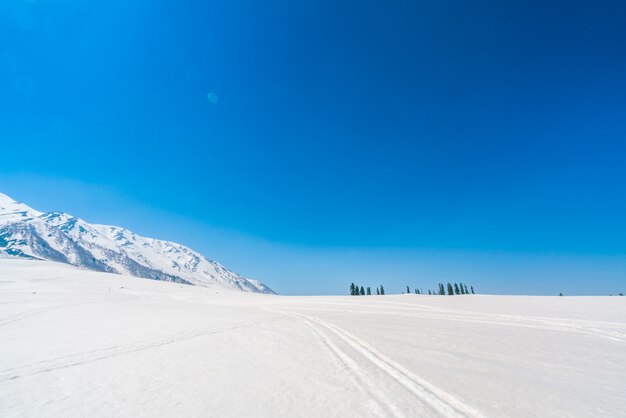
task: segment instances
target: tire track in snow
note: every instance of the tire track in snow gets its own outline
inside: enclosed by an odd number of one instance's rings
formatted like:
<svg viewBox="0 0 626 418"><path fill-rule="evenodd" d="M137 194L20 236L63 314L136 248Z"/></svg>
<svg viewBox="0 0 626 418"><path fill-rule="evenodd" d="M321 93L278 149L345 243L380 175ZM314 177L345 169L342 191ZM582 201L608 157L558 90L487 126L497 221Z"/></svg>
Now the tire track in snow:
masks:
<svg viewBox="0 0 626 418"><path fill-rule="evenodd" d="M423 404L429 407L440 416L452 418L471 417L481 418L482 414L462 401L414 374L367 343L337 326L328 322L315 317L293 312L282 312L300 318L311 323L319 325L340 339L372 364L392 378L396 382L402 386ZM402 414L396 409L398 416ZM348 356L342 350L343 356ZM357 365L352 358L350 361ZM374 381L374 389L377 386Z"/></svg>
<svg viewBox="0 0 626 418"><path fill-rule="evenodd" d="M354 376L358 386L369 395L376 408L375 415L383 417L391 416L400 418L405 416L377 386L359 367L356 361L345 352L338 347L335 343L322 332L310 321L299 316L283 312L280 313L293 316L313 330L320 338L326 347L336 356L338 360L350 370Z"/></svg>
<svg viewBox="0 0 626 418"><path fill-rule="evenodd" d="M368 306L370 310L342 310L340 312L369 313L431 319L456 321L518 327L583 334L619 342L626 343L626 332L616 331L600 327L626 328L626 324L614 322L577 320L557 318L539 317L475 312L471 311L452 310L425 305L397 302L380 302ZM409 314L399 312L389 311L387 307L394 307L411 313ZM345 304L338 302L319 302L325 304L345 306ZM370 308L379 308L379 310L372 310Z"/></svg>
<svg viewBox="0 0 626 418"><path fill-rule="evenodd" d="M399 302L387 302L386 304L390 306L398 305L409 306L415 309L405 309L414 312L420 317L448 320L518 326L530 328L551 330L580 333L626 343L626 333L598 328L602 326L609 327L615 327L624 328L626 324L616 322L576 320L557 318L539 317L516 315L499 314L454 310L432 307L425 305L417 305ZM432 312L427 314L419 312L423 310Z"/></svg>
<svg viewBox="0 0 626 418"><path fill-rule="evenodd" d="M89 304L98 303L102 302L94 301L96 302L81 302L66 304L49 306L30 310L11 315L0 319L0 326L4 326L14 322L20 321L34 316L54 310L60 309L68 307Z"/></svg>
<svg viewBox="0 0 626 418"><path fill-rule="evenodd" d="M53 359L40 361L22 366L0 370L0 382L9 381L25 377L86 364L122 355L159 347L195 338L230 331L236 329L260 324L264 321L238 323L228 327L218 327L189 331L166 336L153 338L137 342L108 347L101 349L82 352L60 357Z"/></svg>

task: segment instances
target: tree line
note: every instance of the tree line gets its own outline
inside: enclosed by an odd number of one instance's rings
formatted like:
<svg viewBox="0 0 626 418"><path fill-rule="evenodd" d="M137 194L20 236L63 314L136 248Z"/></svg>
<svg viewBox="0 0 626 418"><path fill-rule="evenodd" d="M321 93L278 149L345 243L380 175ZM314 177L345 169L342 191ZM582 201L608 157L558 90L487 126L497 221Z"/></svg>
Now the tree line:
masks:
<svg viewBox="0 0 626 418"><path fill-rule="evenodd" d="M458 295L475 294L473 286L469 286L469 290L467 285L463 283L448 283L445 285L439 282L437 291L428 289L428 295ZM350 288L350 295L354 296L367 295L371 295L372 293L370 287L363 288L363 286L355 285L355 283L351 283ZM376 288L376 295L384 295L385 293L384 287L381 285ZM415 288L414 291L415 294L426 294L423 289ZM407 284L406 289L407 294L411 293L409 286Z"/></svg>
<svg viewBox="0 0 626 418"><path fill-rule="evenodd" d="M351 283L350 288L350 295L354 296L365 295L370 295L372 294L371 289L370 287L365 288L362 286L355 285L354 283ZM384 295L385 293L384 286L380 285L381 286L376 288L376 295Z"/></svg>

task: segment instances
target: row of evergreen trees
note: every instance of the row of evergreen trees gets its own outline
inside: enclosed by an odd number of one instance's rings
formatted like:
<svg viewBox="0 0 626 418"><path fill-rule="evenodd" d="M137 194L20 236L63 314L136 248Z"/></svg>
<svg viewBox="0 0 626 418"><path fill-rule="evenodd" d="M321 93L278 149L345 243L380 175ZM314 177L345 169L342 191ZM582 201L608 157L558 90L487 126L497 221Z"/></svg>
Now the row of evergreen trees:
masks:
<svg viewBox="0 0 626 418"><path fill-rule="evenodd" d="M428 295L454 295L475 294L473 286L467 287L467 285L462 283L447 283L447 287L442 283L438 283L438 291L428 289ZM354 296L365 295L372 295L370 287L365 288L351 283L350 288L350 295ZM384 287L381 285L376 288L376 295L384 295L385 293ZM425 294L423 289L414 288L414 294ZM406 293L411 293L409 286L406 286Z"/></svg>
<svg viewBox="0 0 626 418"><path fill-rule="evenodd" d="M440 283L437 291L428 289L428 295L456 295L471 294L475 294L473 287L471 285L469 291L467 285L462 283L456 284L447 283L447 287ZM427 294L421 289L415 288L414 291L415 294ZM411 293L409 286L406 286L406 293ZM447 293L445 292L447 288Z"/></svg>
<svg viewBox="0 0 626 418"><path fill-rule="evenodd" d="M359 287L360 286L353 284L355 283L351 283L350 288L350 293L352 296L367 295L371 295L371 289L370 287L364 288L363 286ZM381 286L376 288L376 294L379 295L384 295L385 293L384 286L380 285Z"/></svg>
<svg viewBox="0 0 626 418"><path fill-rule="evenodd" d="M473 286L470 286L469 291L466 284L460 283L459 284L455 283L454 284L448 283L445 287L443 283L439 283L437 292L429 290L429 294L448 295L458 295L471 294L475 294Z"/></svg>

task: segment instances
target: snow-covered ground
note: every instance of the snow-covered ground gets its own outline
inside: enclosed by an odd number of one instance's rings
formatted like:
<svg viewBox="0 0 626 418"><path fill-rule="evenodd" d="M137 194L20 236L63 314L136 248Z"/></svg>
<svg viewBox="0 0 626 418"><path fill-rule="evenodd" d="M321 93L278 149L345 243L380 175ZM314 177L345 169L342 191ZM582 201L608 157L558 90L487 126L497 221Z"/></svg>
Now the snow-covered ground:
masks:
<svg viewBox="0 0 626 418"><path fill-rule="evenodd" d="M243 417L364 417L368 416L447 417L626 417L626 297L583 297L439 296L397 295L353 297L292 297L256 294L146 280L112 274L81 271L68 265L37 261L0 259L0 417Z"/></svg>

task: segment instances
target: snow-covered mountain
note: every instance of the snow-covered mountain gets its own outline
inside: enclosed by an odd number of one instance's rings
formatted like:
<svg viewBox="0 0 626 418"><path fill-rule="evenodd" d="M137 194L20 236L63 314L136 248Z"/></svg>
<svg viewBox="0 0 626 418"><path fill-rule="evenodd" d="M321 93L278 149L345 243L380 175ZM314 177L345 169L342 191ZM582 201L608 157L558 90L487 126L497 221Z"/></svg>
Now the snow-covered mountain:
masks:
<svg viewBox="0 0 626 418"><path fill-rule="evenodd" d="M67 263L83 269L131 275L143 278L176 282L201 286L210 286L215 285L227 288L259 293L274 293L271 289L259 281L245 278L183 245L140 236L126 229L114 226L91 224L65 213L55 212L43 213L0 193L0 255L46 260Z"/></svg>

